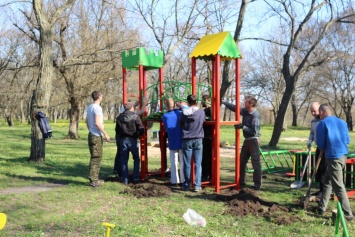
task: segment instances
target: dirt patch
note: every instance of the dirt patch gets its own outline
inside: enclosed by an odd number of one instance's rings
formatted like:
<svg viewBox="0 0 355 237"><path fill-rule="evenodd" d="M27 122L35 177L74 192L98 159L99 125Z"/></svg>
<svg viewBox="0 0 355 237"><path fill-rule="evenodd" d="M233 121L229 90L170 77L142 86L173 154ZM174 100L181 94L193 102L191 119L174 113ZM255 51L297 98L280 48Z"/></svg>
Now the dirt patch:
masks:
<svg viewBox="0 0 355 237"><path fill-rule="evenodd" d="M204 195L206 194L203 190L202 193L194 193L194 195L203 195L207 198L224 202L227 207L228 207L224 214L230 214L235 216L242 217L249 215L265 218L278 225L288 225L292 223L302 221L299 217L295 216L292 208L280 205L278 203L265 201L259 197L259 192L249 188L245 188L240 190L230 189L225 189L221 191L221 194L209 195ZM160 197L172 195L173 191L180 190L180 187L171 187L163 180L153 178L137 184L128 184L126 189L120 193L132 195L138 198Z"/></svg>
<svg viewBox="0 0 355 237"><path fill-rule="evenodd" d="M297 222L302 220L298 217L293 215L292 209L284 206L279 205L278 203L265 201L258 197L258 191L252 190L254 189L245 188L238 191L234 191L230 190L231 195L225 192L220 196L216 196L216 200L224 201L226 206L228 207L225 213L230 214L241 217L251 215L265 218L276 224L281 225L286 225Z"/></svg>
<svg viewBox="0 0 355 237"><path fill-rule="evenodd" d="M168 196L172 193L170 188L165 184L164 183L158 184L155 183L154 180L150 180L150 182L143 182L135 184L128 184L126 189L120 193L126 194L130 194L138 198L144 198L155 197Z"/></svg>

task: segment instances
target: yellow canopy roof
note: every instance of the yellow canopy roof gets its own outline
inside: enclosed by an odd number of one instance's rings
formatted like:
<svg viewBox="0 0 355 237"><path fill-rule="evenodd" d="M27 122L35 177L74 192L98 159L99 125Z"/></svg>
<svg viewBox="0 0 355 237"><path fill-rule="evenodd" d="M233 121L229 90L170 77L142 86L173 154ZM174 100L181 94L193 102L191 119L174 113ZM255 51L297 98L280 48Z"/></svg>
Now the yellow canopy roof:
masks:
<svg viewBox="0 0 355 237"><path fill-rule="evenodd" d="M229 32L222 32L215 34L207 35L201 38L201 39L195 48L192 52L189 57L191 58L193 57L202 59L209 60L216 55L220 55L222 60L228 60L242 57L239 50L237 45L234 40L232 36Z"/></svg>

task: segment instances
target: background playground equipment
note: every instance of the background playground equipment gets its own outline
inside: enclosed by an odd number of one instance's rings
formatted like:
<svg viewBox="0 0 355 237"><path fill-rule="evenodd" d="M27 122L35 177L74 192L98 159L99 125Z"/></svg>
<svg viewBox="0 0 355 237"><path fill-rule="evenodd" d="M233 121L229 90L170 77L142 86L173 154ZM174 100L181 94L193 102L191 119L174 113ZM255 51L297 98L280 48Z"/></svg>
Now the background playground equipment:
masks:
<svg viewBox="0 0 355 237"><path fill-rule="evenodd" d="M212 126L213 130L212 163L212 180L208 182L203 183L204 186L213 186L218 194L221 188L225 188L234 187L239 189L239 148L240 142L240 131L236 130L235 142L236 146L235 159L235 178L234 182L230 183L220 181L220 153L219 149L220 141L220 127L223 123L231 125L239 123L240 117L239 113L236 113L236 121L226 122L220 121L220 85L221 77L220 62L226 60L235 60L235 85L236 91L235 95L236 111L240 111L240 61L241 55L237 46L233 38L229 32L222 32L217 34L207 35L202 38L190 55L191 61L191 71L192 73L191 84L177 84L174 82L168 81L164 83L163 66L164 57L162 50L156 53L151 50L147 53L145 48L138 48L134 51L122 52L122 72L123 102L127 102L127 70L139 70L139 80L140 102L142 103L143 96L147 96L147 91L151 90L151 99L150 103L157 103L153 108L159 107L160 112L157 117L155 114L150 117L145 112L143 123L145 127L145 133L140 139L141 161L141 179L145 179L147 175L151 175L148 171L147 126L148 119L152 122L158 122L160 125L159 139L161 152L161 176L165 177L166 157L166 146L164 129L163 124L160 118L163 110L163 99L172 95L177 100L186 100L181 96L187 96L187 94L193 94L199 97L203 92L209 91L211 97L212 117L211 121L206 122L207 125ZM203 60L212 64L212 85L210 89L208 86L201 86L197 84L196 75L196 59ZM148 88L146 77L146 71L155 69L159 71L159 76L158 83ZM192 171L192 183L194 179L194 174Z"/></svg>
<svg viewBox="0 0 355 237"><path fill-rule="evenodd" d="M164 100L171 97L175 101L182 101L186 102L186 99L189 94L192 94L192 84L187 82L169 81L165 81L153 84L143 91L142 92L142 96L149 95L147 106L151 110L147 114L143 116L143 120L161 120L163 112L166 112L166 108L164 106ZM197 84L197 97L198 101L203 102L202 95L207 93L212 95L212 89L210 86L202 84ZM164 90L160 98L159 93L160 84L163 84L162 87ZM157 109L161 103L163 106L163 111Z"/></svg>
<svg viewBox="0 0 355 237"><path fill-rule="evenodd" d="M6 214L2 213L0 213L0 230L1 230L5 227L7 219L7 218Z"/></svg>
<svg viewBox="0 0 355 237"><path fill-rule="evenodd" d="M263 152L260 148L260 156L262 157L261 161L261 165L262 171L267 171L267 173L274 173L286 171L292 169L294 160L292 155L290 151L286 150L264 151ZM248 162L247 168L247 172L250 173L254 172L249 163Z"/></svg>
<svg viewBox="0 0 355 237"><path fill-rule="evenodd" d="M302 188L305 183L303 180L304 175L306 171L307 166L309 171L312 168L308 166L310 162L309 162L311 158L311 150L309 149L307 158L302 172L301 179L297 181L294 181L290 186L291 188L295 188L299 189ZM310 171L309 172L310 174Z"/></svg>

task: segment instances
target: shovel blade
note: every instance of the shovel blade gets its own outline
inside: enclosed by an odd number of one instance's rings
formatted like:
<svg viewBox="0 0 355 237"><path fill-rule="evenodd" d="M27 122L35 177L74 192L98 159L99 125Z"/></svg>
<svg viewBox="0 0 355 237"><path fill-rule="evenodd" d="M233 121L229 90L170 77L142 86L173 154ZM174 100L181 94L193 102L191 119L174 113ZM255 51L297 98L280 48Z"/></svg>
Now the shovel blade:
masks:
<svg viewBox="0 0 355 237"><path fill-rule="evenodd" d="M293 183L289 186L294 189L298 189L302 188L305 183L306 182L301 181L297 181Z"/></svg>
<svg viewBox="0 0 355 237"><path fill-rule="evenodd" d="M299 205L301 207L305 209L303 210L307 210L309 201L309 197L305 196L304 196L300 198Z"/></svg>

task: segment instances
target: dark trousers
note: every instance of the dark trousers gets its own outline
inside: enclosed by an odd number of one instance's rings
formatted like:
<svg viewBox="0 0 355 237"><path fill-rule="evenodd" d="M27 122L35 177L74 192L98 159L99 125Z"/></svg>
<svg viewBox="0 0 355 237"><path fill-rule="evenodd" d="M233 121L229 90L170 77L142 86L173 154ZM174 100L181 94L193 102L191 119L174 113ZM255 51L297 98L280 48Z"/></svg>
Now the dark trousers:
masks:
<svg viewBox="0 0 355 237"><path fill-rule="evenodd" d="M324 183L324 176L326 172L327 168L327 163L325 157L325 152L323 152L323 156L321 157L319 157L320 150L317 147L316 152L316 161L318 160L318 156L321 161L318 168L317 172L315 176L315 181L318 182L319 182L320 187L320 191L323 191Z"/></svg>
<svg viewBox="0 0 355 237"><path fill-rule="evenodd" d="M203 156L202 163L202 179L207 180L211 179L212 177L212 138L204 138L203 141L203 151L202 158Z"/></svg>
<svg viewBox="0 0 355 237"><path fill-rule="evenodd" d="M244 140L244 142L241 150L240 159L240 183L243 184L245 183L246 171L246 166L250 157L251 157L251 161L253 169L254 169L253 176L253 181L255 186L257 187L261 187L261 181L262 175L260 159L259 140L255 138L248 140Z"/></svg>
<svg viewBox="0 0 355 237"><path fill-rule="evenodd" d="M122 174L122 168L120 154L120 144L119 137L117 134L115 138L116 140L116 145L117 149L115 158L114 167L114 172L115 174L117 173L121 178Z"/></svg>

